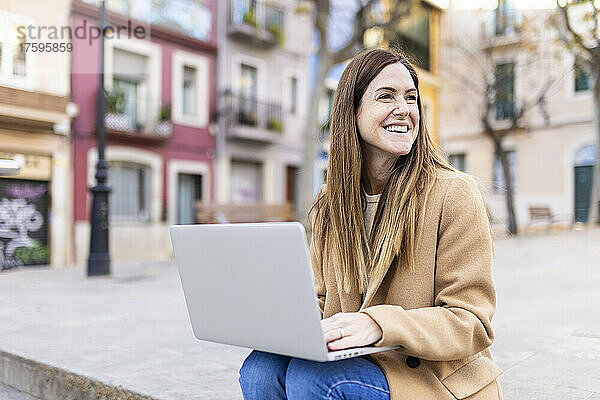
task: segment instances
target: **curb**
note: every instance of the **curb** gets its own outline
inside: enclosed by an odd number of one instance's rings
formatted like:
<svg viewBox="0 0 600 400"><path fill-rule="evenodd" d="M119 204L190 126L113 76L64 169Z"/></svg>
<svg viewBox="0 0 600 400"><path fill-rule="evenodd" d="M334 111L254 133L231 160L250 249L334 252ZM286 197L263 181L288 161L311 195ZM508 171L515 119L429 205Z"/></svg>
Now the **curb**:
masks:
<svg viewBox="0 0 600 400"><path fill-rule="evenodd" d="M111 386L97 380L42 363L9 353L0 350L0 383L9 386L43 400L158 400L152 397L145 396L123 388Z"/></svg>

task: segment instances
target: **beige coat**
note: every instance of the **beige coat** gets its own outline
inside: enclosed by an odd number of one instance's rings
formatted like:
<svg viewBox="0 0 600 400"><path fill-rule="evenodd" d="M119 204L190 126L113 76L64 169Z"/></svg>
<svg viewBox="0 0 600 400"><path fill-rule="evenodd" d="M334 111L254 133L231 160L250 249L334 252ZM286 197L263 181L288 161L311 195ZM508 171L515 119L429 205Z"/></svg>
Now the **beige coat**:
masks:
<svg viewBox="0 0 600 400"><path fill-rule="evenodd" d="M448 171L439 171L430 192L424 220L419 229L415 249L415 272L411 273L397 265L391 265L384 277L371 277L363 305L359 293L345 294L340 282L336 282L332 266L336 259L324 265L311 242L311 256L319 305L325 319L339 312L364 312L371 316L383 330L383 337L375 346L400 345L400 349L367 356L382 369L388 381L392 400L445 400L457 399L482 400L503 399L497 378L503 372L494 362L489 348L494 338L491 322L495 309L496 295L492 277L492 259L493 255L490 229L483 201L475 180L470 175Z"/></svg>

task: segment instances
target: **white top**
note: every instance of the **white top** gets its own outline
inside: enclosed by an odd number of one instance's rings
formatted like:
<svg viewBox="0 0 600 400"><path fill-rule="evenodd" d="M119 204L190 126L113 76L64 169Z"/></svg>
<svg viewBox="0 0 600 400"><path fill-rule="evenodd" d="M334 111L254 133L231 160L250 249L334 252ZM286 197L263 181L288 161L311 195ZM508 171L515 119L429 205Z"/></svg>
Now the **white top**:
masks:
<svg viewBox="0 0 600 400"><path fill-rule="evenodd" d="M381 194L369 195L365 193L366 201L366 209L364 214L367 236L370 237L370 234L374 220L379 201ZM365 283L365 287L367 287L369 282L369 277L367 277L367 281ZM364 300L364 292L363 294L363 302Z"/></svg>
<svg viewBox="0 0 600 400"><path fill-rule="evenodd" d="M369 195L365 193L366 201L367 202L366 206L366 210L364 214L365 218L365 223L368 237L370 236L370 232L373 224L376 211L381 194Z"/></svg>

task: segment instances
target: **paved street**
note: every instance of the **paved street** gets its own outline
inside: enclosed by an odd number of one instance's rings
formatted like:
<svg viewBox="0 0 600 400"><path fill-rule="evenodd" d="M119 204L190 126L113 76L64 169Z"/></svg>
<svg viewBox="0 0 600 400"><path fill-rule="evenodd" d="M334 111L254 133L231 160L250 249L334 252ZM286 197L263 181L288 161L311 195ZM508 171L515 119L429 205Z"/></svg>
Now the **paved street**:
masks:
<svg viewBox="0 0 600 400"><path fill-rule="evenodd" d="M0 399L5 400L38 400L38 399L20 391L14 389L10 387L6 386L0 384Z"/></svg>
<svg viewBox="0 0 600 400"><path fill-rule="evenodd" d="M196 341L192 336L177 272L172 262L116 265L112 276L86 279L82 268L34 268L1 272L0 279L0 350L34 360L157 399L225 399L240 398L237 382L237 369L249 350ZM494 321L496 339L493 350L497 362L505 371L501 378L505 399L577 399L600 400L600 274L600 230L541 234L513 239L498 239L495 244L496 255L495 276L498 294L498 309ZM7 371L0 371L0 378L7 375Z"/></svg>

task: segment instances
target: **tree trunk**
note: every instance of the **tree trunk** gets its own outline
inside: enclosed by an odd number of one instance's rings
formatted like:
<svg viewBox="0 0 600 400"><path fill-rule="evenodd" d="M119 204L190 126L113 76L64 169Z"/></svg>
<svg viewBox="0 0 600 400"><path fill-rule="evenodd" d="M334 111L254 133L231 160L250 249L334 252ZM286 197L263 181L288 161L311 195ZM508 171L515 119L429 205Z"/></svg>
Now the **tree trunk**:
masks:
<svg viewBox="0 0 600 400"><path fill-rule="evenodd" d="M308 110L305 121L304 136L304 149L302 171L300 178L298 212L298 218L306 227L308 224L308 212L314 200L313 185L314 171L319 131L319 104L325 93L325 79L329 70L332 66L332 59L328 52L324 52L320 51L318 55L319 59L315 84L311 94L308 98Z"/></svg>
<svg viewBox="0 0 600 400"><path fill-rule="evenodd" d="M600 197L600 117L600 69L597 65L594 69L595 70L593 86L593 125L596 131L596 157L593 175L590 206L587 223L589 227L595 227L598 222Z"/></svg>
<svg viewBox="0 0 600 400"><path fill-rule="evenodd" d="M510 235L517 235L518 231L517 226L514 208L513 193L513 186L509 162L503 148L501 139L499 139L494 141L496 154L499 155L503 171L505 183L505 190L508 224L508 231Z"/></svg>

